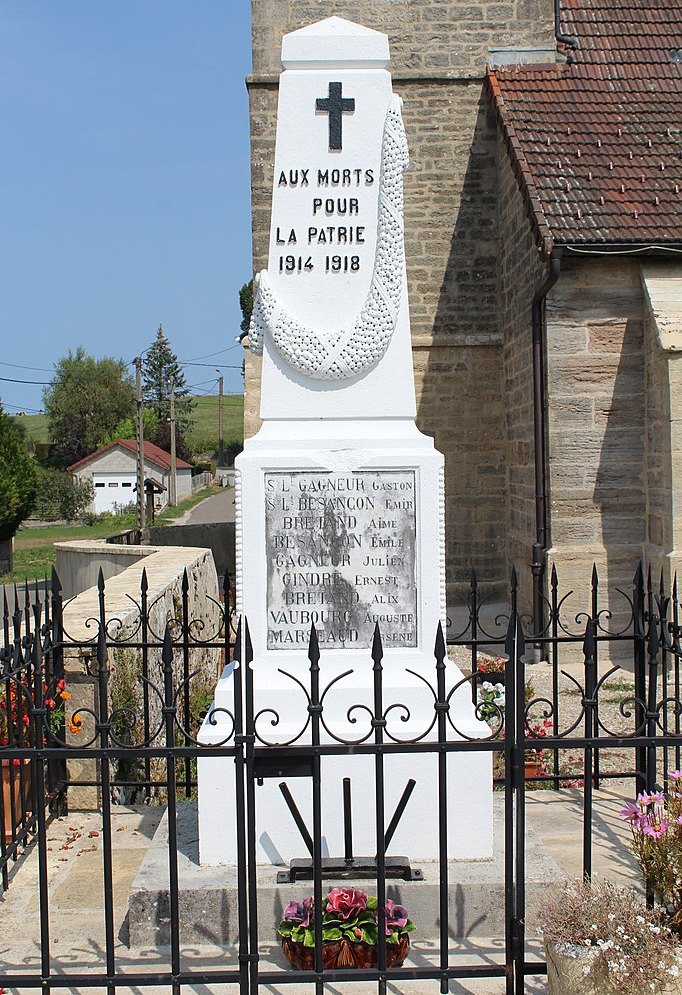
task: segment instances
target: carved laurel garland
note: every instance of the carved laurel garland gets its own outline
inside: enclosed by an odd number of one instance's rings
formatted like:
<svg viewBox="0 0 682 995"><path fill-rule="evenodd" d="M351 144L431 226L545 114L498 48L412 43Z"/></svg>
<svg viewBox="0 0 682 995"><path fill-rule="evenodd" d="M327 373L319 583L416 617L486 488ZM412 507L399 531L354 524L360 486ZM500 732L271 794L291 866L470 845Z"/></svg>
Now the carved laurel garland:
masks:
<svg viewBox="0 0 682 995"><path fill-rule="evenodd" d="M299 322L277 298L271 287L266 269L257 278L258 292L254 303L249 332L250 350L260 356L266 328L280 354L299 372L318 380L339 380L355 376L374 366L386 351L395 327L401 300L404 265L403 213L403 173L410 161L401 112L402 99L394 94L387 110L382 140L377 239L374 267L368 295L355 322L348 328L325 332L318 331Z"/></svg>

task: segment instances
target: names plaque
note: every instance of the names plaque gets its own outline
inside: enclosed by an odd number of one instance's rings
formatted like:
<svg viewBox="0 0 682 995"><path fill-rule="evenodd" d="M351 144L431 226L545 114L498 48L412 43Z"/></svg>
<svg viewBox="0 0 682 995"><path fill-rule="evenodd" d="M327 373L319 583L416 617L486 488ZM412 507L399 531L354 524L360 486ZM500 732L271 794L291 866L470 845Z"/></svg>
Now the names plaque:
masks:
<svg viewBox="0 0 682 995"><path fill-rule="evenodd" d="M415 557L416 535L416 491L414 470L385 469L353 472L300 471L264 473L267 576L267 648L271 650L307 647L312 623L324 648L370 648L375 624L379 623L385 648L417 647L417 599Z"/></svg>

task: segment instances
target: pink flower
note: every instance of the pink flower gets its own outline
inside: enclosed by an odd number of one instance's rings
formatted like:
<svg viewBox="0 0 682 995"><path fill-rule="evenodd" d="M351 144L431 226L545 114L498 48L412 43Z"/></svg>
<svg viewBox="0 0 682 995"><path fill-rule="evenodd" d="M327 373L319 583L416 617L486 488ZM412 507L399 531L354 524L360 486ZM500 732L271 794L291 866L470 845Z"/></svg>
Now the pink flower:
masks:
<svg viewBox="0 0 682 995"><path fill-rule="evenodd" d="M311 924L312 914L314 905L313 898L309 897L300 902L293 901L287 905L283 913L283 919L300 925L308 928Z"/></svg>
<svg viewBox="0 0 682 995"><path fill-rule="evenodd" d="M638 821L640 816L640 808L636 803L630 802L626 802L622 809L620 810L619 814L621 818L632 823Z"/></svg>
<svg viewBox="0 0 682 995"><path fill-rule="evenodd" d="M367 894L357 889L351 888L335 888L327 895L327 902L326 911L335 913L342 919L347 920L366 908L367 902Z"/></svg>
<svg viewBox="0 0 682 995"><path fill-rule="evenodd" d="M393 931L403 929L407 922L408 917L406 909L403 906L395 904L392 900L387 899L385 905L385 932L388 937Z"/></svg>
<svg viewBox="0 0 682 995"><path fill-rule="evenodd" d="M643 826L642 830L644 834L654 839L659 839L666 833L669 827L669 822L663 818L660 822L656 822Z"/></svg>

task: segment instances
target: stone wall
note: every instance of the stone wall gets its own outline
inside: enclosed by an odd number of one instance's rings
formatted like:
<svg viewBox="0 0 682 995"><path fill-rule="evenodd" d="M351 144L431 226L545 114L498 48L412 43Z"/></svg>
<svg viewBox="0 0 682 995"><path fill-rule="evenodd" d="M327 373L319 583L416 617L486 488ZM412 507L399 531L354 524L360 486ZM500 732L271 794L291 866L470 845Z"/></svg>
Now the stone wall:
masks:
<svg viewBox="0 0 682 995"><path fill-rule="evenodd" d="M662 569L669 587L676 570L682 543L682 264L650 260L642 268L642 279L645 302L644 335L646 398L646 470L647 490L645 559L652 565L655 577Z"/></svg>
<svg viewBox="0 0 682 995"><path fill-rule="evenodd" d="M490 46L553 47L553 5L551 0L510 0L506 3L427 0L346 0L333 4L308 0L252 0L254 74L250 82L254 272L267 264L280 46L282 34L334 13L389 34L394 88L404 99L404 117L412 161L405 182L407 263L419 428L432 436L446 459L447 581L450 601L457 600L475 563L482 580L500 581L506 572L505 556L504 403L501 330L497 318L497 199L496 126L483 91L483 79ZM245 381L245 435L252 435L258 428L259 359L247 354Z"/></svg>
<svg viewBox="0 0 682 995"><path fill-rule="evenodd" d="M89 541L79 542L54 543L56 558L55 568L61 584L63 598L68 600L97 584L100 568L105 582L123 572L148 554L144 548L137 546L128 546Z"/></svg>
<svg viewBox="0 0 682 995"><path fill-rule="evenodd" d="M388 34L390 40L393 71L418 70L439 73L473 71L480 75L487 58L488 48L495 46L524 47L529 46L554 47L553 0L413 0L309 0L252 0L253 73L280 73L279 51L282 34L332 15L344 17Z"/></svg>
<svg viewBox="0 0 682 995"><path fill-rule="evenodd" d="M107 637L113 643L137 642L140 638L139 596L143 568L147 573L149 642L162 642L166 624L182 617L182 573L187 570L189 581L189 618L194 621L191 638L210 640L212 634L221 640L218 580L210 550L179 547L140 547L145 553L124 571L111 578L105 586ZM63 616L65 641L64 666L72 699L67 710L68 717L76 713L84 724L80 733L66 733L69 744L75 747L92 739L94 728L91 712L98 713L97 642L99 599L97 587L90 587L65 604ZM135 647L109 647L107 662L109 708L118 711L113 731L124 741L139 745L144 738L142 709L143 693L141 651ZM215 686L221 650L197 646L190 649L191 689L209 692ZM70 809L95 809L100 802L96 788L72 786L69 790ZM69 760L69 780L95 780L95 762L86 759ZM163 675L159 646L148 651L148 678L163 695ZM88 559L109 553L112 547L96 540L72 543L74 553ZM162 721L162 699L152 690L149 694L150 730L160 729ZM178 687L182 679L183 663L182 648L174 652L174 687ZM172 637L177 640L179 633L175 626ZM162 733L156 744L165 741ZM131 715L136 719L130 726Z"/></svg>
<svg viewBox="0 0 682 995"><path fill-rule="evenodd" d="M503 371L504 375L503 391L505 414L505 487L507 496L506 519L508 570L514 565L519 579L521 602L525 611L532 605L532 577L530 569L532 546L536 538L535 498L532 321L532 300L548 273L548 264L541 260L529 223L527 206L521 193L504 141L500 137L498 144L499 205L498 210L498 308L504 331Z"/></svg>
<svg viewBox="0 0 682 995"><path fill-rule="evenodd" d="M211 550L218 578L218 584L222 588L226 571L228 571L233 585L236 576L235 553L235 522L214 522L210 523L167 525L145 529L145 540L152 546L178 546L206 548Z"/></svg>
<svg viewBox="0 0 682 995"><path fill-rule="evenodd" d="M597 565L601 590L611 592L614 627L628 607L616 587L630 593L633 576L646 539L645 420L643 336L643 301L638 260L585 258L564 260L560 277L547 300L547 343L550 498L552 527L548 566L557 563L561 594L572 589L583 592L581 604L571 602L570 615L589 607L589 580L593 561Z"/></svg>

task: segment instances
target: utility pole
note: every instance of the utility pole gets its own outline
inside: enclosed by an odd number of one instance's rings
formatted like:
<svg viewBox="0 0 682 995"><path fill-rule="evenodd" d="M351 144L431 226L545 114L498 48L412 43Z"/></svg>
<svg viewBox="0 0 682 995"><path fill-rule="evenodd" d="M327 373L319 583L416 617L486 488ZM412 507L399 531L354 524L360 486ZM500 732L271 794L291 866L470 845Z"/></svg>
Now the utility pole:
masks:
<svg viewBox="0 0 682 995"><path fill-rule="evenodd" d="M142 388L141 371L142 361L141 357L136 357L134 361L136 372L136 465L137 487L137 527L140 531L145 528L145 502L144 479L144 441L142 407Z"/></svg>
<svg viewBox="0 0 682 995"><path fill-rule="evenodd" d="M169 496L171 506L177 506L177 471L176 448L176 433L175 410L174 385L174 378L171 374L170 383L170 459L171 463L170 472L170 491Z"/></svg>
<svg viewBox="0 0 682 995"><path fill-rule="evenodd" d="M219 396L218 419L218 436L219 440L218 455L218 466L224 466L224 450L223 427L223 393L224 379L221 374L219 377Z"/></svg>

